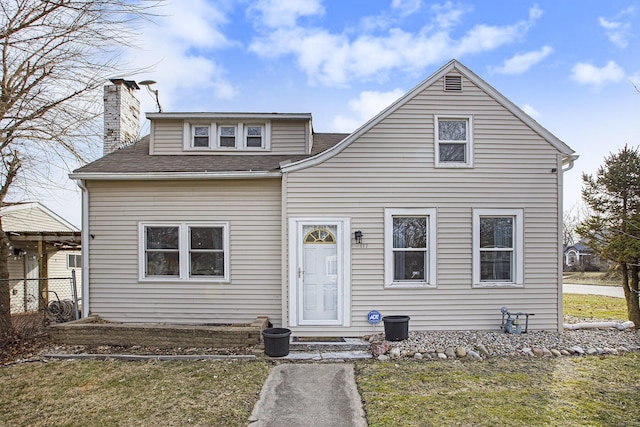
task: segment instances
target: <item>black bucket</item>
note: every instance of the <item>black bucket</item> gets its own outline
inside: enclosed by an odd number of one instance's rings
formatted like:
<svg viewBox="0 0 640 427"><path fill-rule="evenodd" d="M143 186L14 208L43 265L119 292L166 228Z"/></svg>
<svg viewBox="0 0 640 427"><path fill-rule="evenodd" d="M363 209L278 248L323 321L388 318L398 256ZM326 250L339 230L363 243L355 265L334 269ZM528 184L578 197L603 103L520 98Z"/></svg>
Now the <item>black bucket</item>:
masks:
<svg viewBox="0 0 640 427"><path fill-rule="evenodd" d="M264 344L265 354L272 357L281 357L289 354L289 338L291 334L291 330L286 328L266 328L262 333Z"/></svg>
<svg viewBox="0 0 640 427"><path fill-rule="evenodd" d="M382 319L384 323L385 333L385 339L388 341L399 341L408 339L408 326L410 318L409 316L399 315L393 315L391 316L384 316Z"/></svg>

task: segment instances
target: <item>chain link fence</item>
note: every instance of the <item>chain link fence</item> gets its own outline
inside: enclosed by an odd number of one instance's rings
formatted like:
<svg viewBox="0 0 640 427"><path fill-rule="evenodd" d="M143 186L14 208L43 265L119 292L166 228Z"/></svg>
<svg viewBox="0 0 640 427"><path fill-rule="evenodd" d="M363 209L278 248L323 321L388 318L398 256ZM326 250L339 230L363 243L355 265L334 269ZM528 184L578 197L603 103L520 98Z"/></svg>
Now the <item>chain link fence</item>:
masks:
<svg viewBox="0 0 640 427"><path fill-rule="evenodd" d="M30 278L8 279L11 298L11 314L42 312L45 321L52 323L62 323L80 318L80 311L81 291L77 286L74 270L71 277L51 278Z"/></svg>

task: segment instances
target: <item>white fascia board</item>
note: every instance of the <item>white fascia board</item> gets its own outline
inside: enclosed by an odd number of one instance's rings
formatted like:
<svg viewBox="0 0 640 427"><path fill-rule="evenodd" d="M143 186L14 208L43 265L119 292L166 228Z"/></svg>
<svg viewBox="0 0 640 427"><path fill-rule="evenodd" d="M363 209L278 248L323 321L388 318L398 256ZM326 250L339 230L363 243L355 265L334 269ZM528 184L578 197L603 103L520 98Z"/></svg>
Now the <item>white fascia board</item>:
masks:
<svg viewBox="0 0 640 427"><path fill-rule="evenodd" d="M311 120L312 116L311 113L253 113L231 112L171 112L167 113L147 112L145 115L147 119L170 119L193 120L209 120L244 119L275 120L279 119L286 120Z"/></svg>
<svg viewBox="0 0 640 427"><path fill-rule="evenodd" d="M483 90L505 108L521 120L547 141L562 154L566 156L572 156L576 152L546 129L490 85L469 69L454 59L412 89L343 140L329 149L315 156L292 163L282 168L283 173L291 172L317 165L338 154L357 139L421 92L454 69L459 72Z"/></svg>
<svg viewBox="0 0 640 427"><path fill-rule="evenodd" d="M70 179L93 180L191 180L224 179L248 179L271 178L281 178L281 172L263 171L241 171L237 172L164 172L142 173L107 173L101 172L73 173L69 175Z"/></svg>

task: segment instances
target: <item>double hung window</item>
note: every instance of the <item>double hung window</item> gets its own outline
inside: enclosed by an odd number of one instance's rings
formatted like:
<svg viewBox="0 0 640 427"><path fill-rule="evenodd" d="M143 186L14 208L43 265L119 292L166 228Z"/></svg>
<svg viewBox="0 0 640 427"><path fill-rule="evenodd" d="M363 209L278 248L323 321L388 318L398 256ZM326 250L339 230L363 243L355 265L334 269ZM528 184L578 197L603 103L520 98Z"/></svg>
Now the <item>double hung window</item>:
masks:
<svg viewBox="0 0 640 427"><path fill-rule="evenodd" d="M193 126L193 148L206 148L210 146L210 126Z"/></svg>
<svg viewBox="0 0 640 427"><path fill-rule="evenodd" d="M227 281L229 277L229 262L228 223L179 223L177 224L141 224L140 228L141 280L158 279L215 279L219 281Z"/></svg>
<svg viewBox="0 0 640 427"><path fill-rule="evenodd" d="M447 167L472 166L472 118L469 116L465 117L451 116L435 116L435 147L436 165Z"/></svg>
<svg viewBox="0 0 640 427"><path fill-rule="evenodd" d="M218 127L219 131L219 148L236 148L236 130L237 130L236 126L230 126L224 125Z"/></svg>
<svg viewBox="0 0 640 427"><path fill-rule="evenodd" d="M435 209L385 209L385 285L390 286L414 286L435 285Z"/></svg>
<svg viewBox="0 0 640 427"><path fill-rule="evenodd" d="M475 209L474 214L474 252L473 256L474 270L474 285L491 285L496 286L506 284L523 284L523 210L487 210Z"/></svg>

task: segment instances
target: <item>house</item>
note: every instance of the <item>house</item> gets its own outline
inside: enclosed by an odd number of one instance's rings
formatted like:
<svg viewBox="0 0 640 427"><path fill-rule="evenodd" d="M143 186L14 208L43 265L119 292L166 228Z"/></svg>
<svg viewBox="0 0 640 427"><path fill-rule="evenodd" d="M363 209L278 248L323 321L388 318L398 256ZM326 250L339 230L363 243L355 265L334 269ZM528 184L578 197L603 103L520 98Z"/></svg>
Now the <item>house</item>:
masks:
<svg viewBox="0 0 640 427"><path fill-rule="evenodd" d="M105 156L71 174L83 189L85 296L91 313L119 322L212 323L249 322L259 316L268 316L273 325L291 328L294 335L359 336L377 330L367 319L373 309L384 315L410 315L410 330L499 329L502 306L536 314L530 329L555 330L562 329L561 236L563 171L570 168L577 157L571 149L462 64L454 59L351 134L314 133L311 113L148 113L150 135L114 150L134 132L117 114L135 111L135 81L116 80L104 90L109 112L105 116Z"/></svg>
<svg viewBox="0 0 640 427"><path fill-rule="evenodd" d="M563 247L564 263L563 267L567 271L600 271L608 267L607 261L602 259L599 254L583 242L577 242L576 244Z"/></svg>
<svg viewBox="0 0 640 427"><path fill-rule="evenodd" d="M79 292L81 288L82 278L81 269L80 230L39 202L7 203L0 211L2 225L11 245L8 262L10 286L11 311L15 313L40 310L50 299L72 300L72 290L71 283L72 271L76 270L76 281Z"/></svg>

